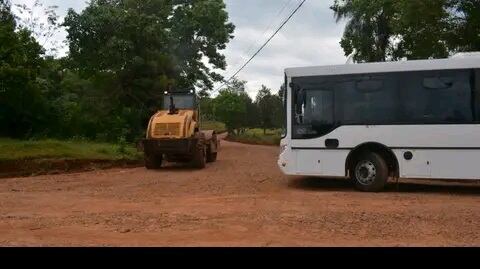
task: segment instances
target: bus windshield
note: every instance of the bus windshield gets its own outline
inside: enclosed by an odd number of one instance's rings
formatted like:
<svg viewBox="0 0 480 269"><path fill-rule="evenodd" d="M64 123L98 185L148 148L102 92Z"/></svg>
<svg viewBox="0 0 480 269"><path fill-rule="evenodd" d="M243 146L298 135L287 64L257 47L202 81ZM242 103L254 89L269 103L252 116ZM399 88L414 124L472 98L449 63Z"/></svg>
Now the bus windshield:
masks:
<svg viewBox="0 0 480 269"><path fill-rule="evenodd" d="M296 114L294 119L295 125L294 129L297 134L305 137L314 136L320 133L323 133L329 130L334 126L333 109L333 90L318 88L316 89L302 89L297 92L297 98L298 98Z"/></svg>

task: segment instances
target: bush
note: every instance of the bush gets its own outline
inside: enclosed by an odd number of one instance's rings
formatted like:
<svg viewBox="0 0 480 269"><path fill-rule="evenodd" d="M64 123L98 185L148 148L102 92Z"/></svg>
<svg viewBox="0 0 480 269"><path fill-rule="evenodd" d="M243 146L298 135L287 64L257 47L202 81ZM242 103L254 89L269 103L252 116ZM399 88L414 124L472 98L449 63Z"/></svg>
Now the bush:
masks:
<svg viewBox="0 0 480 269"><path fill-rule="evenodd" d="M214 130L217 134L226 132L227 130L227 129L224 123L216 121L204 121L200 123L200 126L201 130Z"/></svg>
<svg viewBox="0 0 480 269"><path fill-rule="evenodd" d="M281 133L282 133L281 129L268 130L264 136L263 129L255 128L251 129L247 129L244 133L240 134L229 134L228 140L238 142L249 144L270 145L279 145L281 138Z"/></svg>

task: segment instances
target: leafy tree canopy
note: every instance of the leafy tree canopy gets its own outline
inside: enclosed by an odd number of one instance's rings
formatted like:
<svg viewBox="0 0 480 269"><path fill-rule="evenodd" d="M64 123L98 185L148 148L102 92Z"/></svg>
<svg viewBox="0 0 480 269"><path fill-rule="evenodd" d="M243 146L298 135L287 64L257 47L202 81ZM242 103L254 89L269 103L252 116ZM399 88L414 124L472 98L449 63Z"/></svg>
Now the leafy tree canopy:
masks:
<svg viewBox="0 0 480 269"><path fill-rule="evenodd" d="M70 9L64 23L67 28L71 56L77 68L88 75L98 72L111 72L118 75L118 89L128 92L135 88L151 89L158 91L170 83L179 88L195 86L211 90L214 81L219 81L223 78L208 67L224 69L226 65L225 58L219 51L225 48L227 42L232 38L234 27L229 21L223 0L148 0L93 0L85 10L79 14Z"/></svg>
<svg viewBox="0 0 480 269"><path fill-rule="evenodd" d="M14 17L11 11L10 3L4 0L0 0L0 127L0 135L16 137L25 137L41 128L44 122L42 95L41 89L37 82L40 71L43 65L43 60L41 56L44 52L43 48L37 43L29 30L23 28L17 29L17 25Z"/></svg>
<svg viewBox="0 0 480 269"><path fill-rule="evenodd" d="M343 37L340 43L347 56L353 54L354 60L358 62L366 62L392 60L398 60L402 58L412 59L441 58L448 56L451 52L480 50L480 2L476 0L447 0L425 1L395 0L336 0L331 8L335 13L336 21L347 19Z"/></svg>
<svg viewBox="0 0 480 269"><path fill-rule="evenodd" d="M270 89L263 85L257 94L255 102L258 107L259 111L260 126L264 129L264 133L266 133L266 129L273 128L278 128L282 126L283 120L283 106L281 94L282 94L282 87L277 95L272 94Z"/></svg>
<svg viewBox="0 0 480 269"><path fill-rule="evenodd" d="M213 112L216 118L225 124L229 132L241 132L244 128L248 126L248 107L252 104L252 100L244 90L246 81L235 80L235 83L229 85L227 88L220 91L218 96L213 101Z"/></svg>

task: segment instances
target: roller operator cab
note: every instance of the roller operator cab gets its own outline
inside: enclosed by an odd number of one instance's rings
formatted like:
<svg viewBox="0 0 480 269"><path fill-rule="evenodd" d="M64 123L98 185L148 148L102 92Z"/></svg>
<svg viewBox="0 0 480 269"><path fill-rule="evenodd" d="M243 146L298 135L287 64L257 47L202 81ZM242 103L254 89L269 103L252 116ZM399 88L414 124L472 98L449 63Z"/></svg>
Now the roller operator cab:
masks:
<svg viewBox="0 0 480 269"><path fill-rule="evenodd" d="M149 122L146 134L146 139L143 140L145 163L146 169L156 169L161 167L163 161L174 162L189 163L198 168L204 168L207 162L212 162L216 161L219 144L215 131L211 130L200 130L200 110L197 101L196 95L194 90L183 91L167 92L164 93L163 108L153 115Z"/></svg>

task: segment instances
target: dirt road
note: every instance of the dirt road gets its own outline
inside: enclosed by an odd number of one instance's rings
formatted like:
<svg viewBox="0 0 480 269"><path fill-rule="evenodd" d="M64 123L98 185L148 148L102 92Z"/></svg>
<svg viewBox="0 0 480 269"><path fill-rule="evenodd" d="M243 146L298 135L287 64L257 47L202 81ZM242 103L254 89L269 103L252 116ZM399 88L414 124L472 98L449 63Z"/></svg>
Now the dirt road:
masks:
<svg viewBox="0 0 480 269"><path fill-rule="evenodd" d="M480 185L476 183L469 184L423 183L402 182L398 191L392 184L386 192L374 194L355 192L345 180L284 177L277 168L275 162L278 149L274 147L246 145L222 141L222 148L217 162L200 171L174 166L157 171L148 171L143 168L107 170L74 174L0 179L0 245L63 246L119 245L124 246L382 246L411 246L480 245Z"/></svg>

